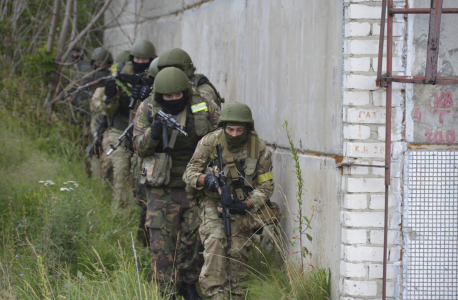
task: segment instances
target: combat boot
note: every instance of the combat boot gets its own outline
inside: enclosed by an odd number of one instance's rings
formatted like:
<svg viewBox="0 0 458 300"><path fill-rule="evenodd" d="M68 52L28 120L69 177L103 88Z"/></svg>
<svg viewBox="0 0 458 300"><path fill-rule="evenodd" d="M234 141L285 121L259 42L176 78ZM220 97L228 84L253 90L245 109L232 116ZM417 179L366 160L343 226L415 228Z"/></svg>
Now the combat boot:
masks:
<svg viewBox="0 0 458 300"><path fill-rule="evenodd" d="M178 295L182 296L185 300L202 300L202 298L197 291L195 284L190 284L183 282L182 281L181 285Z"/></svg>

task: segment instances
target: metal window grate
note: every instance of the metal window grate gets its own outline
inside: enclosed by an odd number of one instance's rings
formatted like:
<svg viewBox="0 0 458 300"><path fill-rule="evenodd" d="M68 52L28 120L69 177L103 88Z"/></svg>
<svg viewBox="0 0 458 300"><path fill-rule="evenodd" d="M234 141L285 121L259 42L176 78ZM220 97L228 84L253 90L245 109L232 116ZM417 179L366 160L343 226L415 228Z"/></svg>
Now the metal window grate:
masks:
<svg viewBox="0 0 458 300"><path fill-rule="evenodd" d="M458 299L458 151L409 151L406 156L406 179L403 221L403 231L405 240L403 261L404 287L404 299L414 300L435 299L454 300Z"/></svg>

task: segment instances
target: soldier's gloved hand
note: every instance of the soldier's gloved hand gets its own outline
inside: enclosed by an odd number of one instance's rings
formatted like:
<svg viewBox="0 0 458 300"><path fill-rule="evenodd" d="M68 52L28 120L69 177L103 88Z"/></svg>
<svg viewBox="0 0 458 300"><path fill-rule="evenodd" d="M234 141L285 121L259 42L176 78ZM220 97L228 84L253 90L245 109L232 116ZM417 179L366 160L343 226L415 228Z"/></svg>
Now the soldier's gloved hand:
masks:
<svg viewBox="0 0 458 300"><path fill-rule="evenodd" d="M218 188L220 188L219 182L217 177L208 174L208 175L205 176L204 181L204 185L212 192L218 192Z"/></svg>
<svg viewBox="0 0 458 300"><path fill-rule="evenodd" d="M234 199L233 203L229 208L229 210L230 214L234 214L245 215L248 209L248 204L237 199Z"/></svg>
<svg viewBox="0 0 458 300"><path fill-rule="evenodd" d="M230 207L234 202L233 201L232 195L229 186L225 186L221 188L221 192L222 204L224 208Z"/></svg>
<svg viewBox="0 0 458 300"><path fill-rule="evenodd" d="M163 125L161 121L157 118L155 118L151 125L151 133L150 133L153 139L158 140L162 135Z"/></svg>
<svg viewBox="0 0 458 300"><path fill-rule="evenodd" d="M105 95L107 99L110 99L117 95L117 86L115 80L110 80L106 83L105 88Z"/></svg>
<svg viewBox="0 0 458 300"><path fill-rule="evenodd" d="M150 95L151 91L152 91L151 86L147 85L136 85L132 87L131 92L131 96L135 99L143 101L145 99Z"/></svg>

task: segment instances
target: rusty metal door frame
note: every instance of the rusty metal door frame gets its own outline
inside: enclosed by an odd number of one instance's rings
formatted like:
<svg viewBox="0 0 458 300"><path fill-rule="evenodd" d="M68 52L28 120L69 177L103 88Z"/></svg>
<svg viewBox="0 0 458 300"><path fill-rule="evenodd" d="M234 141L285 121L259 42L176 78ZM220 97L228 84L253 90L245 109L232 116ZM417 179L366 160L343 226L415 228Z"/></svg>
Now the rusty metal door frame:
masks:
<svg viewBox="0 0 458 300"><path fill-rule="evenodd" d="M437 77L437 71L439 50L441 19L443 13L454 14L458 14L458 8L449 8L443 9L443 0L431 0L431 8L394 8L393 0L383 0L382 4L378 64L376 84L380 87L386 87L386 117L385 156L385 175L385 204L384 227L383 275L382 300L386 299L387 250L388 238L388 205L390 178L391 154L391 123L392 113L391 109L392 103L392 82L419 84L444 85L458 84L458 77ZM430 14L429 31L427 49L427 58L425 72L425 76L396 76L392 75L393 21L395 14ZM387 24L387 43L386 66L386 73L382 75L383 53L385 34L385 19Z"/></svg>

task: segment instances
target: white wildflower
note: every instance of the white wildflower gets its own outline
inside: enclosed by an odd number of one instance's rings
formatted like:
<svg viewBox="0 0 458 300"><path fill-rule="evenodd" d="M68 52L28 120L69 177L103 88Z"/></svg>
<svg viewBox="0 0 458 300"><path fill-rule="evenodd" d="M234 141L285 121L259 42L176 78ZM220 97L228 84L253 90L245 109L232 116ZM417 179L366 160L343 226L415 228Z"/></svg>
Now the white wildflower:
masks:
<svg viewBox="0 0 458 300"><path fill-rule="evenodd" d="M46 187L55 185L55 183L54 182L50 180L46 180L44 183L44 187L45 185Z"/></svg>
<svg viewBox="0 0 458 300"><path fill-rule="evenodd" d="M66 188L60 188L60 191L69 191L72 189Z"/></svg>

